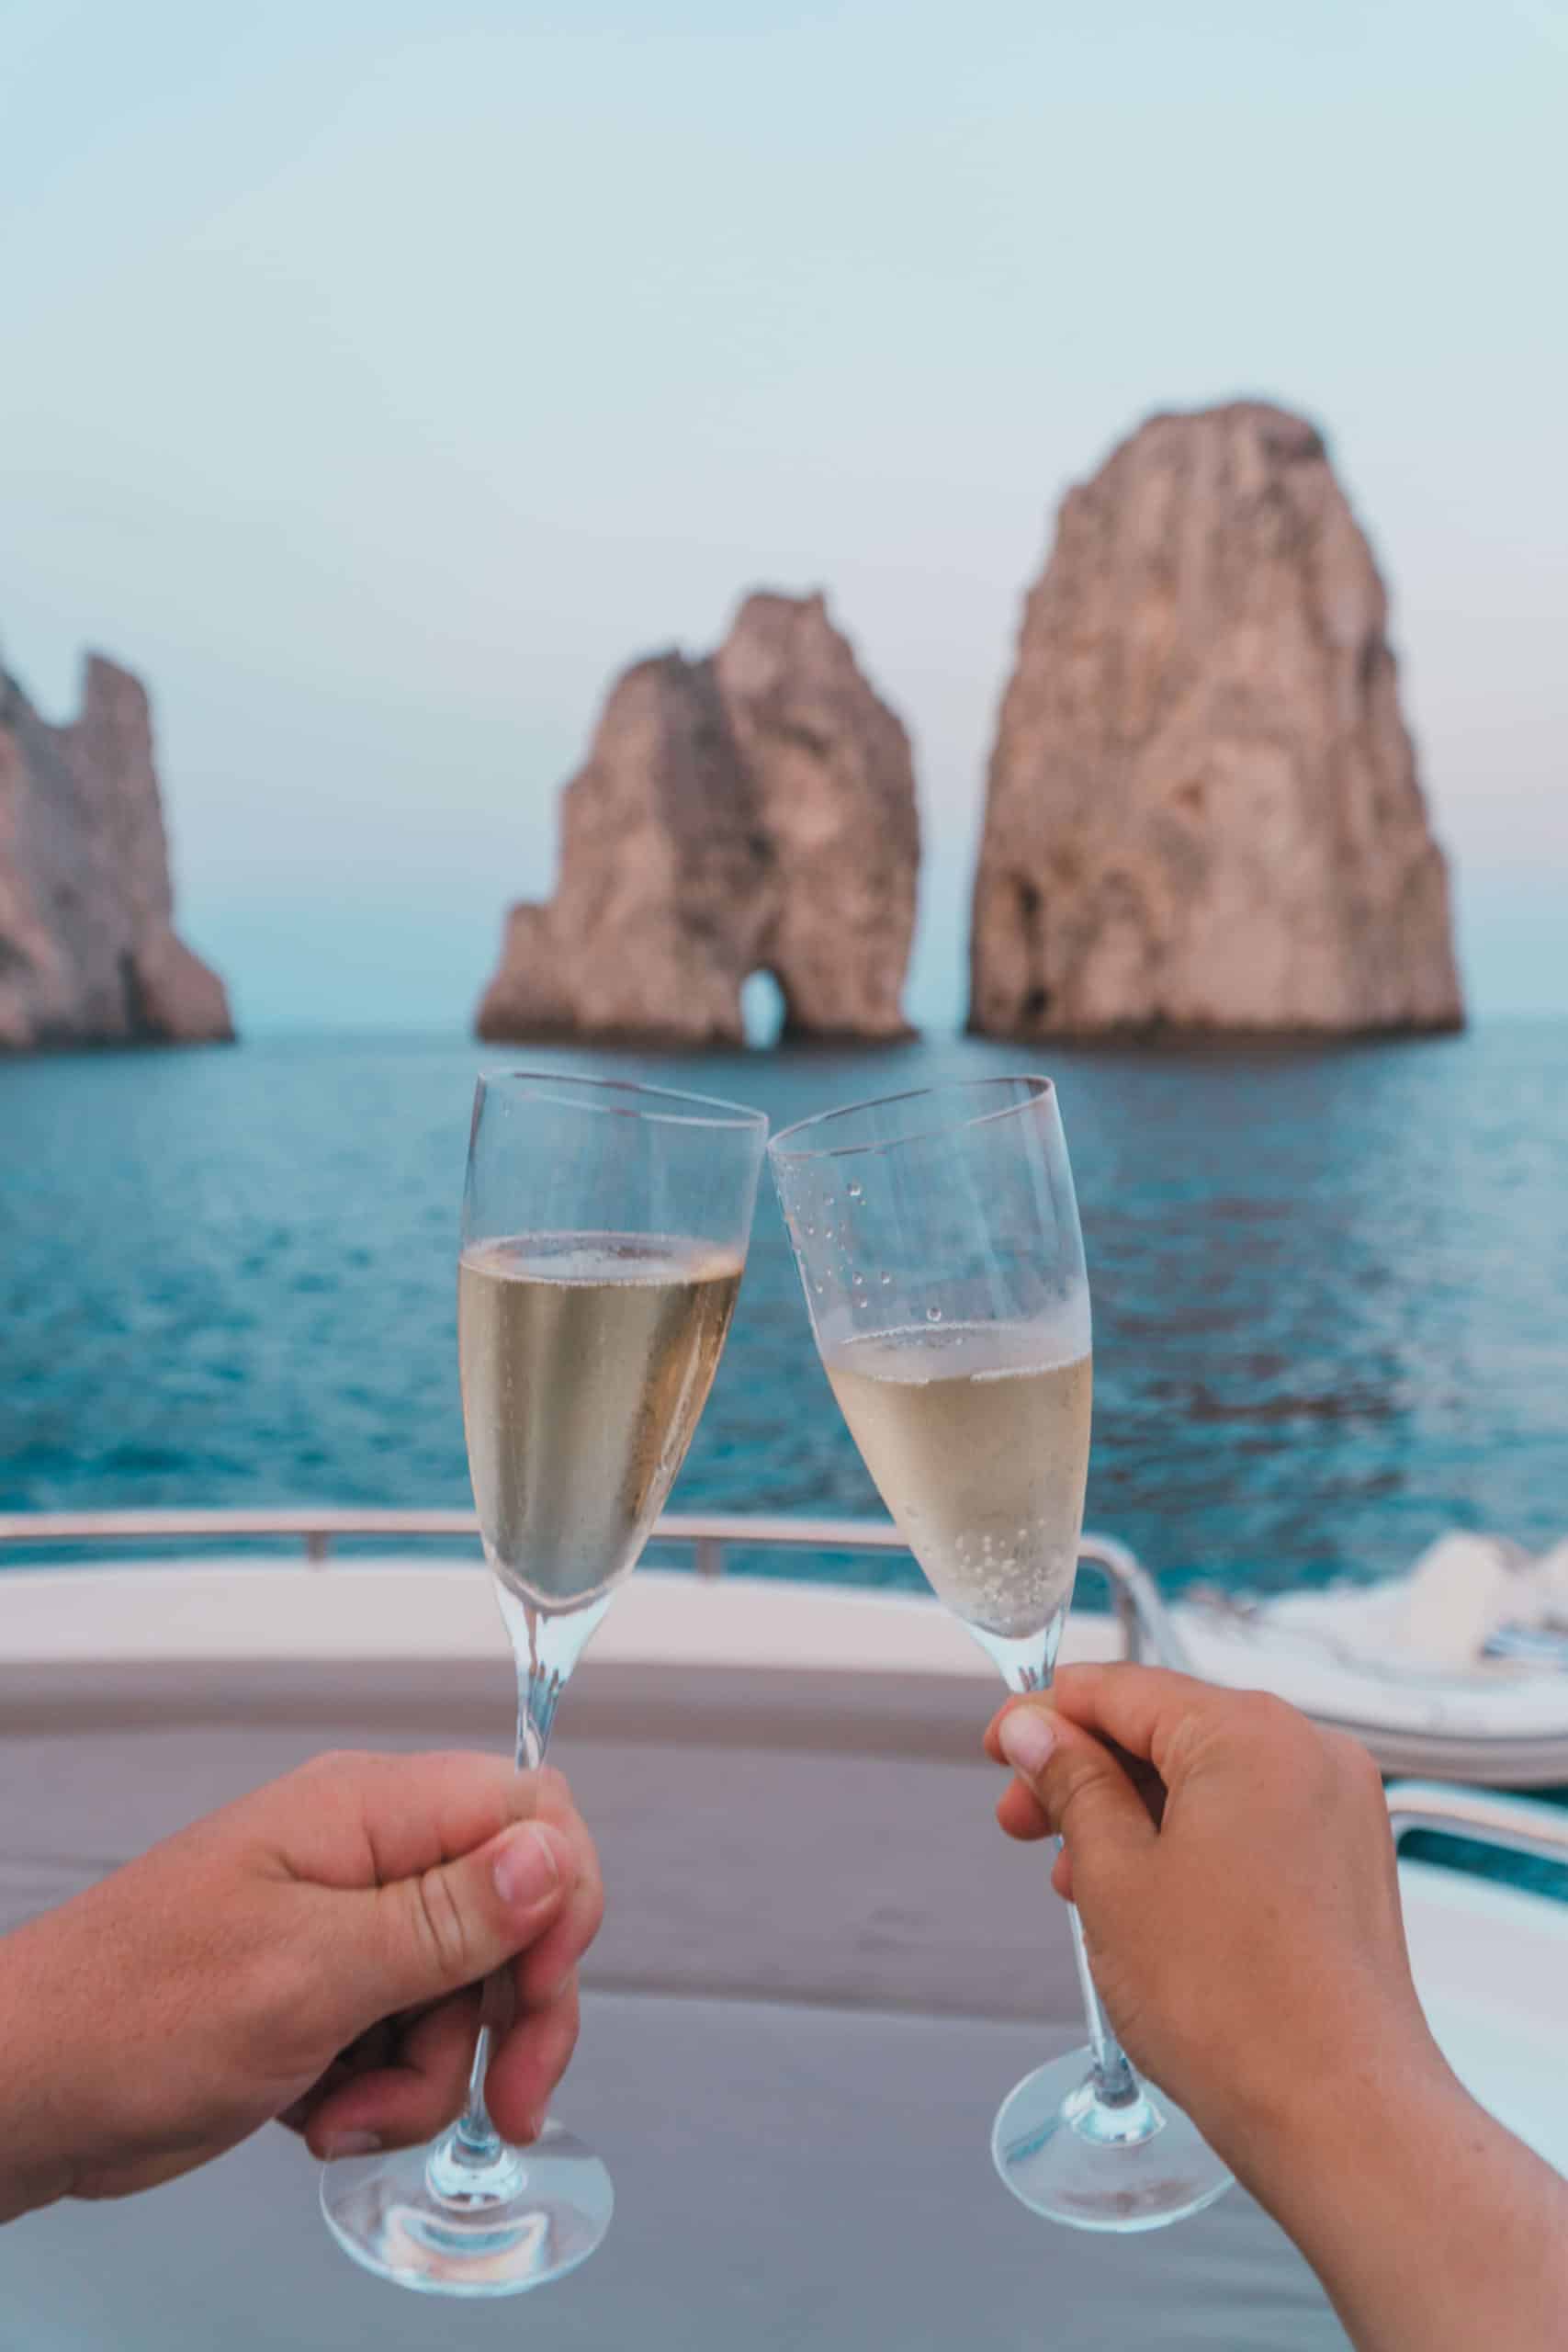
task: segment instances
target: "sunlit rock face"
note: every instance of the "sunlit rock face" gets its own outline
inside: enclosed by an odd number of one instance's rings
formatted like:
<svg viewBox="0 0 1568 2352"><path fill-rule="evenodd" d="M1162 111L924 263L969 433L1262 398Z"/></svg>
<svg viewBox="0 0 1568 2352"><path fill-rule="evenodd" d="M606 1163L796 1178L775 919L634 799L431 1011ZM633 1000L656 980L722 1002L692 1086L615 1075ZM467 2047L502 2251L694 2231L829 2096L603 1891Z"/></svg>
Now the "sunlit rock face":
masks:
<svg viewBox="0 0 1568 2352"><path fill-rule="evenodd" d="M1447 1030L1463 1023L1444 858L1430 831L1387 635L1387 597L1371 551L1312 424L1280 409L1251 401L1148 420L1063 502L1049 562L1029 594L989 770L972 922L970 1027L998 1036L1242 1031L1348 1033Z"/></svg>
<svg viewBox="0 0 1568 2352"><path fill-rule="evenodd" d="M911 752L905 727L871 686L820 597L759 593L747 597L718 651L699 661L671 651L635 663L613 684L584 764L564 791L558 884L548 903L516 905L509 914L500 966L478 1010L478 1033L490 1039L569 1038L705 1046L742 1043L741 989L753 972L772 973L782 994L785 1035L886 1040L908 1035L901 1002L914 921L919 842Z"/></svg>

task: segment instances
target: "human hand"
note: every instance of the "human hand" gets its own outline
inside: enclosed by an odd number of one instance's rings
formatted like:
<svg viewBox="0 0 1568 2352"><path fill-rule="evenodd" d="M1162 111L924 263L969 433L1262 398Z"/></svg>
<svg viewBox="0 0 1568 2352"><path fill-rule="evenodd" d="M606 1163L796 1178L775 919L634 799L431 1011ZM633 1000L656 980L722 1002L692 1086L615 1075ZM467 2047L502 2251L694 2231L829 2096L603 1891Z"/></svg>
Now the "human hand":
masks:
<svg viewBox="0 0 1568 2352"><path fill-rule="evenodd" d="M1010 1703L991 1723L987 1747L1019 1773L997 1806L1001 1826L1014 1838L1063 1838L1052 1883L1079 1907L1097 1985L1110 2018L1134 2062L1183 2107L1232 2168L1262 2188L1272 2159L1298 2153L1312 2113L1408 2099L1413 2079L1452 2084L1419 2007L1406 1954L1391 1832L1378 1772L1366 1750L1343 1735L1320 1730L1276 1698L1218 1690L1168 1671L1119 1665L1063 1669L1051 1694Z"/></svg>
<svg viewBox="0 0 1568 2352"><path fill-rule="evenodd" d="M422 2142L460 2111L479 2019L481 1979L507 1966L514 2017L494 2038L486 2093L498 2130L514 2143L535 2138L578 2036L577 1963L601 1922L603 1894L595 1850L561 1776L548 1770L519 1776L500 1758L458 1754L402 1757L330 1755L197 1823L0 1944L0 2221L63 2195L109 2197L152 2186L209 2160L276 2116L291 2124L321 2157Z"/></svg>
<svg viewBox="0 0 1568 2352"><path fill-rule="evenodd" d="M1489 2339L1523 2352L1560 2347L1568 2293L1568 2187L1475 2103L1450 2071L1428 2030L1410 1976L1391 1831L1378 1773L1366 1751L1264 1694L1226 1692L1170 1672L1122 1665L1063 1669L1051 1694L1009 1702L987 1731L987 1750L1018 1773L997 1806L1001 1826L1015 1838L1062 1836L1052 1883L1079 1906L1097 1986L1111 2022L1135 2064L1185 2109L1224 2160L1291 2234L1322 2280L1358 2352L1465 2352Z"/></svg>

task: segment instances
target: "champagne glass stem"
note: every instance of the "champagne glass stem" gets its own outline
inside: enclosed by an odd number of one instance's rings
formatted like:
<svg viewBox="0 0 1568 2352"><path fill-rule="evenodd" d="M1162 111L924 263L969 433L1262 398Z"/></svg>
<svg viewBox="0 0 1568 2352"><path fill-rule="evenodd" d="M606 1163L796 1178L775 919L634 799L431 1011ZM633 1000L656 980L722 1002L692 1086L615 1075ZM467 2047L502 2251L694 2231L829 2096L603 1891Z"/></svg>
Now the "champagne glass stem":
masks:
<svg viewBox="0 0 1568 2352"><path fill-rule="evenodd" d="M497 1585L501 1611L512 1643L517 1679L516 1769L520 1773L539 1769L545 1759L559 1700L576 1659L608 1606L608 1596L588 1608L565 1614L543 1612L502 1585ZM480 2030L477 2038L463 2115L439 2148L439 2158L460 2172L488 2172L509 2158L511 2151L496 2131L488 2111L484 2091L494 2032L507 2018L510 1996L504 1970L487 1978L482 1993Z"/></svg>
<svg viewBox="0 0 1568 2352"><path fill-rule="evenodd" d="M1092 1977L1080 1915L1075 1904L1067 1905L1075 1960L1086 2016L1091 2059L1090 2086L1095 2103L1108 2109L1129 2109L1142 2101L1142 2087L1107 2018ZM1066 1611L1064 1605L1047 1633L1043 1652L1037 1654L1029 1646L990 1637L984 1645L1000 1666L1007 1687L1015 1694L1049 1693ZM1064 1841L1056 1839L1058 1852Z"/></svg>
<svg viewBox="0 0 1568 2352"><path fill-rule="evenodd" d="M492 2027L498 2020L497 1978L491 1975L484 1984L481 2002L481 2022L469 2078L465 2109L452 2134L448 2154L457 2164L482 2171L494 2165L504 2154L504 2146L489 2116L483 2092L492 2041Z"/></svg>
<svg viewBox="0 0 1568 2352"><path fill-rule="evenodd" d="M454 2156L480 2169L496 2163L504 2147L489 2115L484 2090L494 2030L504 2014L506 1984L503 1972L486 1979L481 2000L481 2022L469 2076L465 2109L454 2132ZM518 1773L538 1769L544 1762L564 1680L558 1667L547 1668L540 1663L536 1610L525 1610L528 1632L527 1653L517 1657L518 1702L515 1761Z"/></svg>
<svg viewBox="0 0 1568 2352"><path fill-rule="evenodd" d="M1137 2081L1129 2062L1107 2019L1090 1971L1081 1917L1075 1904L1068 1906L1073 1947L1085 2010L1093 2061L1092 2078L1095 2098L1103 2105L1117 2107L1131 2105L1139 2096ZM1063 1843L1057 1839L1058 1852Z"/></svg>

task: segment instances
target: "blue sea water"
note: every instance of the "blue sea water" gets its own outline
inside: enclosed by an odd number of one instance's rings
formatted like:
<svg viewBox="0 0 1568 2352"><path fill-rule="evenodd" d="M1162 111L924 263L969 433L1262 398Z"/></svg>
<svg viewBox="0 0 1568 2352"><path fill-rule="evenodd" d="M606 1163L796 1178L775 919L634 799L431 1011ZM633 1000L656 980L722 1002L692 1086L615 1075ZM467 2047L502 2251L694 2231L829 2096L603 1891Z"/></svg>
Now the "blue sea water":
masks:
<svg viewBox="0 0 1568 2352"><path fill-rule="evenodd" d="M1097 1360L1090 1521L1126 1539L1172 1586L1192 1577L1263 1589L1396 1571L1447 1526L1497 1528L1538 1547L1568 1531L1568 1026L1518 1023L1428 1042L1297 1049L1113 1051L931 1041L874 1054L777 1051L689 1060L608 1056L592 1063L760 1104L780 1124L817 1108L948 1076L1043 1066L1057 1077L1078 1186L1095 1298ZM479 1068L572 1058L406 1038L316 1038L197 1052L50 1058L0 1065L0 1509L333 1502L412 1506L468 1501L455 1365L454 1248L473 1080ZM765 1187L734 1335L674 1500L687 1507L860 1513L877 1504L818 1367L776 1206ZM908 1563L838 1570L916 1581Z"/></svg>

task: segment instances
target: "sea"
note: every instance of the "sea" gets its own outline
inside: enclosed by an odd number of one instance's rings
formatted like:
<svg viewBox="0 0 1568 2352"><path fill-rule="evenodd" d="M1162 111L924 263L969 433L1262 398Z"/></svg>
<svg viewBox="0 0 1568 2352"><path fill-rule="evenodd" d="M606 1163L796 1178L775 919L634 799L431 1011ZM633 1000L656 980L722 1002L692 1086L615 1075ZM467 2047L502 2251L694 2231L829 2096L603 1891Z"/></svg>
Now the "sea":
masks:
<svg viewBox="0 0 1568 2352"><path fill-rule="evenodd" d="M782 1125L818 1109L951 1078L1042 1068L1057 1080L1082 1211L1094 1300L1097 1385L1089 1523L1127 1542L1170 1590L1194 1580L1261 1592L1397 1574L1448 1528L1496 1530L1536 1550L1568 1533L1568 1023L1484 1024L1460 1037L1323 1046L1092 1048L931 1038L874 1052L784 1048L694 1058L499 1051L455 1039L326 1035L260 1040L230 1049L67 1056L0 1064L0 1510L468 1503L454 1343L456 1237L473 1085L480 1069L520 1066L617 1071L758 1105ZM765 1182L734 1330L673 1505L790 1513L874 1513L878 1504L818 1368L778 1211ZM745 1560L756 1571L918 1584L911 1563L776 1554Z"/></svg>

